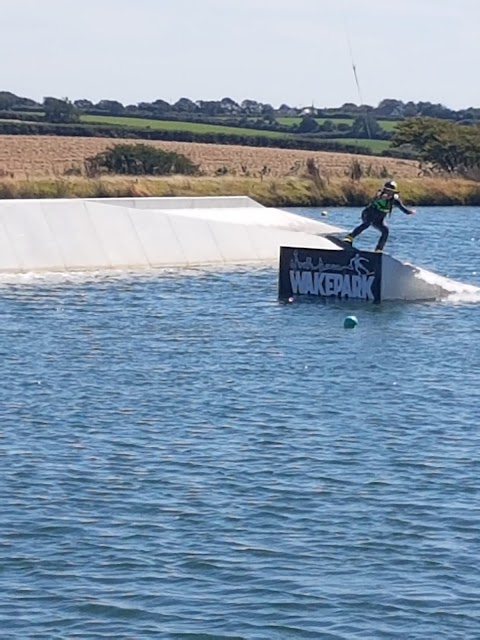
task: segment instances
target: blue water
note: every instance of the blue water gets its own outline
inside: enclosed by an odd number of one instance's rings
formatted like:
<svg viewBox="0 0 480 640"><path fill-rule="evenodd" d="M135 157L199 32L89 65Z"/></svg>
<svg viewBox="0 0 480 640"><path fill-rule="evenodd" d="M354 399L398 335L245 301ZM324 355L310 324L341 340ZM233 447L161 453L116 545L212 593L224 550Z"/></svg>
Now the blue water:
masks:
<svg viewBox="0 0 480 640"><path fill-rule="evenodd" d="M278 304L276 268L173 271L141 275L22 279L0 285L1 350L0 425L0 638L114 639L221 639L471 639L480 638L480 410L480 328L478 304L470 302L414 304ZM460 280L479 285L480 212L475 209L422 210L415 218L394 216L389 251ZM359 210L331 210L329 221L349 228L358 222ZM353 311L360 321L356 330L343 330L343 318ZM371 247L377 237L367 232L360 242ZM303 213L320 218L318 210Z"/></svg>

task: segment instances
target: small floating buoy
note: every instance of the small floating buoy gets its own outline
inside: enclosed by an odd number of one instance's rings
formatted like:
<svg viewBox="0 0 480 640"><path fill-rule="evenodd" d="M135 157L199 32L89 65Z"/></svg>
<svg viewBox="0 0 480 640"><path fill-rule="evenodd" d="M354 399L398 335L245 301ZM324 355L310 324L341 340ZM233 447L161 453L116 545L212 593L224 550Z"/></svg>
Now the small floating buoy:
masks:
<svg viewBox="0 0 480 640"><path fill-rule="evenodd" d="M293 298L295 297L289 297L288 300L289 303L293 303L295 299Z"/></svg>
<svg viewBox="0 0 480 640"><path fill-rule="evenodd" d="M352 329L356 327L358 324L358 320L356 316L347 316L344 321L344 328L348 329Z"/></svg>
<svg viewBox="0 0 480 640"><path fill-rule="evenodd" d="M321 212L321 216L326 217L328 216L328 212L324 210L324 211Z"/></svg>

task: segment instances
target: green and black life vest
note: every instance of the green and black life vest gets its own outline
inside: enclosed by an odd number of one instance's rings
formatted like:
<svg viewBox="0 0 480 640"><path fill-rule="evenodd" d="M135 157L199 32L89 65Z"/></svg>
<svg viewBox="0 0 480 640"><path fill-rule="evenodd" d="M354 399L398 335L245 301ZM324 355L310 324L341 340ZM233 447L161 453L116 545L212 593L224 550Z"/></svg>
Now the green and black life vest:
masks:
<svg viewBox="0 0 480 640"><path fill-rule="evenodd" d="M385 197L381 191L370 203L370 207L386 215L386 214L390 215L392 211L394 204L394 198L389 198Z"/></svg>

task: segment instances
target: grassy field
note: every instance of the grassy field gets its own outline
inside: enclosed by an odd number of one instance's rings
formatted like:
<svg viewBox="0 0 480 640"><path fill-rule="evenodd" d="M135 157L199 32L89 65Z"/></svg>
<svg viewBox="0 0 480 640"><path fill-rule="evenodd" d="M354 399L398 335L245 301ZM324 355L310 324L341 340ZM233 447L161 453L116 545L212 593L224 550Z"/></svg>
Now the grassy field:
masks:
<svg viewBox="0 0 480 640"><path fill-rule="evenodd" d="M332 140L338 142L343 142L344 144L348 144L370 148L372 152L377 154L382 152L382 151L390 148L390 141L386 140L371 140L367 139L347 138L343 139L337 139Z"/></svg>
<svg viewBox="0 0 480 640"><path fill-rule="evenodd" d="M290 135L286 133L241 127L234 127L221 124L222 118L218 118L219 124L209 124L181 121L159 120L147 118L135 118L119 116L83 115L79 118L81 123L86 125L91 124L118 126L123 127L148 128L154 130L190 132L203 134L207 133L233 135L253 137L262 136L272 138L284 138ZM370 148L375 155L390 147L390 141L374 140L359 140L351 138L326 138L326 142L330 141L342 144L352 144ZM302 121L300 117L284 117L276 119L280 124L292 127ZM379 124L386 130L391 131L396 127L397 122L385 121L380 120ZM352 124L353 119L330 118L333 123ZM316 118L319 123L325 122L327 118Z"/></svg>
<svg viewBox="0 0 480 640"><path fill-rule="evenodd" d="M147 128L163 130L190 131L200 133L219 133L254 136L263 135L270 137L285 137L284 133L266 130L227 126L220 124L220 119L218 125L178 121L158 120L143 118L134 118L126 117L82 115L81 122L86 124L90 123L130 127ZM301 122L301 118L289 117L277 118L277 122L284 126L293 126ZM385 130L392 131L398 123L394 122L380 120L379 123ZM331 121L336 124L346 124L351 125L354 119L346 119L332 118ZM327 119L325 118L317 118L316 120L322 125Z"/></svg>
<svg viewBox="0 0 480 640"><path fill-rule="evenodd" d="M307 159L314 158L321 175L327 178L343 177L349 174L353 161L360 162L365 175L378 177L415 178L418 173L417 162L382 157L355 155L340 153L264 148L230 145L219 145L181 142L147 141L135 140L163 149L176 151L190 158L207 177L222 174L241 176L286 177L303 175L306 171ZM121 142L132 144L132 140L89 137L25 136L0 136L0 176L17 178L48 177L62 176L66 173L83 174L85 159Z"/></svg>
<svg viewBox="0 0 480 640"><path fill-rule="evenodd" d="M102 124L119 126L158 129L156 130L186 131L198 133L220 133L232 135L276 137L285 137L285 134L280 132L225 126L220 124L216 125L178 121L169 121L138 118L105 116L81 115L81 123Z"/></svg>
<svg viewBox="0 0 480 640"><path fill-rule="evenodd" d="M105 116L81 115L81 121L87 123L112 124L122 126L147 127L161 129L171 129L203 132L212 130L207 127L214 127L214 131L218 131L218 127L224 127L226 133L238 132L239 127L229 127L222 124L223 121L231 118L233 116L219 116L212 118L218 121L218 125L204 125L200 123L178 122L157 120L149 118L137 118L118 116ZM319 124L323 124L328 120L337 125L342 124L353 125L354 118L333 118L315 118ZM276 121L283 126L292 127L299 124L303 118L300 117L277 117ZM383 129L389 132L393 131L398 124L398 121L380 120L376 121ZM247 135L252 135L251 129L240 129ZM253 123L259 118L252 116L247 119ZM25 112L19 111L18 113L29 116L31 112ZM40 110L35 115L45 115ZM191 126L201 128L196 128L192 129ZM275 134L277 132L269 132Z"/></svg>
<svg viewBox="0 0 480 640"><path fill-rule="evenodd" d="M81 115L81 122L85 124L99 124L129 127L148 128L160 130L181 131L186 131L198 133L220 133L244 136L262 136L275 138L284 137L289 134L264 130L225 126L220 124L216 125L178 121L154 120L150 119L107 116L99 116ZM371 149L373 153L378 154L390 147L390 141L347 138L334 138L326 140L341 143L367 147ZM289 124L293 126L294 122L300 122L301 118L279 118L278 121L283 124ZM379 122L391 131L396 123L387 121ZM351 124L352 120L331 119L335 122L342 122ZM326 120L318 118L319 123Z"/></svg>

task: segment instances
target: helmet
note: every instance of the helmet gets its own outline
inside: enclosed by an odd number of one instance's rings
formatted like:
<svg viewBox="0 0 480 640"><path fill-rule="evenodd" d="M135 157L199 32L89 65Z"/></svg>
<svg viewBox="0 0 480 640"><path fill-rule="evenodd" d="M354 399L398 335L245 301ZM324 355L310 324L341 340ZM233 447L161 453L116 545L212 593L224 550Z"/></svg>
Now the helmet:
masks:
<svg viewBox="0 0 480 640"><path fill-rule="evenodd" d="M389 181L384 184L383 190L391 191L395 193L398 193L398 187L397 183L393 180Z"/></svg>

